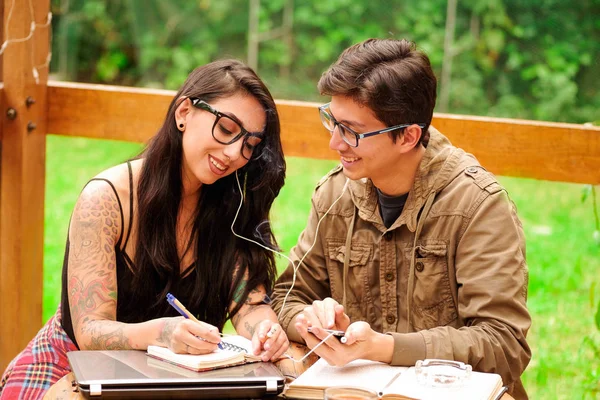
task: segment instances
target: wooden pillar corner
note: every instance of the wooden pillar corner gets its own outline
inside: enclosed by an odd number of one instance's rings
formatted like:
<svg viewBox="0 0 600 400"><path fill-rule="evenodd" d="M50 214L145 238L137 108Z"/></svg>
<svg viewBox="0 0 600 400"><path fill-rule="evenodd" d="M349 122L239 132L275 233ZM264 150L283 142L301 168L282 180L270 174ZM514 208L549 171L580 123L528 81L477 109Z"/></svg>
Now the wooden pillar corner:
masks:
<svg viewBox="0 0 600 400"><path fill-rule="evenodd" d="M0 371L4 369L13 357L26 346L41 327L42 317L43 249L45 170L47 111L47 84L48 68L47 61L50 29L48 22L49 0L15 0L3 2L0 29L4 51L0 59L0 74L2 82L0 119L0 297L2 301L0 312ZM32 33L32 22L36 25Z"/></svg>

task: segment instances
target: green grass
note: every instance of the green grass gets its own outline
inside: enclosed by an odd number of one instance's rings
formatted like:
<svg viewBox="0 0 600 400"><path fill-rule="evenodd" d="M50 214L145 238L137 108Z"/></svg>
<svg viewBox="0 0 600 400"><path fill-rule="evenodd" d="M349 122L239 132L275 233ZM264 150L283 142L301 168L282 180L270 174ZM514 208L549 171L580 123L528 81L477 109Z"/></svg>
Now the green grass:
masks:
<svg viewBox="0 0 600 400"><path fill-rule="evenodd" d="M524 375L525 386L531 399L579 399L584 397L583 384L591 364L599 361L582 349L582 342L585 336L594 332L592 307L590 303L590 293L593 283L600 287L600 248L591 240L594 226L592 209L590 203L581 204L582 185L560 183L501 177L501 181L517 205L527 238L527 256L530 276L528 305L533 319L533 325L528 337L533 353L533 360ZM71 212L79 192L87 180L107 167L117 164L138 153L141 146L129 143L49 136L47 144L47 162L44 267L44 320L48 319L55 311L60 298L61 271L68 224ZM281 246L286 254L295 243L306 222L312 191L317 182L336 162L293 158L287 158L288 166L286 184L276 202L272 212L273 228ZM283 258L279 263L280 268L286 264Z"/></svg>

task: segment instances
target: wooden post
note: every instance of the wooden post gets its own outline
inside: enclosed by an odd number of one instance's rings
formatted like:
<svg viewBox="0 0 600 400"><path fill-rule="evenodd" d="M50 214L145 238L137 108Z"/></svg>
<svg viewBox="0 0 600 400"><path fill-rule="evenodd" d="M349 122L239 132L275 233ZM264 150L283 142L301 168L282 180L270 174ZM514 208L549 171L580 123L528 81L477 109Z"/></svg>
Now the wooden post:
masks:
<svg viewBox="0 0 600 400"><path fill-rule="evenodd" d="M260 4L260 0L249 0L249 17L248 40L248 58L247 63L254 71L258 71L258 67L259 39L259 20Z"/></svg>
<svg viewBox="0 0 600 400"><path fill-rule="evenodd" d="M283 42L284 42L288 52L288 57L284 63L280 67L280 77L287 80L290 78L290 68L292 64L293 60L294 53L293 48L294 48L293 41L293 27L294 5L294 0L286 0L284 5L283 16L282 32L283 36Z"/></svg>
<svg viewBox="0 0 600 400"><path fill-rule="evenodd" d="M3 87L0 103L1 132L0 171L0 297L2 301L0 314L0 371L4 369L13 357L26 346L41 327L42 317L43 249L46 132L47 120L47 62L50 28L48 24L49 0L14 0L4 2L0 29L3 44L8 40L29 38L22 41L8 42L1 58L1 76ZM32 22L37 25L30 37Z"/></svg>
<svg viewBox="0 0 600 400"><path fill-rule="evenodd" d="M447 10L444 40L444 48L442 68L442 72L440 82L440 92L437 110L440 112L444 113L448 112L450 92L451 82L451 72L455 49L454 48L454 40L456 20L457 4L457 0L447 0Z"/></svg>

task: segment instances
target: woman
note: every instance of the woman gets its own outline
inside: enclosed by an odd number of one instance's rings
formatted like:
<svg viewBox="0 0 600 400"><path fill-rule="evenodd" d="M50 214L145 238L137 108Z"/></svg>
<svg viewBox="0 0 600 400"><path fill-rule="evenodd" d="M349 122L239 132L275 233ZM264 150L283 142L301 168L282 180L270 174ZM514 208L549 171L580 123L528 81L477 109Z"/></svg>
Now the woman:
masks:
<svg viewBox="0 0 600 400"><path fill-rule="evenodd" d="M65 352L76 350L136 349L144 350L150 345L161 345L179 353L201 354L212 352L220 341L219 332L230 318L238 333L252 339L254 351L265 361L277 359L287 349L288 341L268 303L276 272L273 254L254 244L236 237L230 229L243 195L244 201L234 226L236 234L276 246L268 222L268 211L284 182L285 166L280 140L279 121L273 98L263 83L251 69L239 61L225 60L208 64L193 71L172 101L162 127L137 159L104 171L88 183L80 195L71 219L62 276L62 300L58 310L23 352L14 359L5 371L0 388L2 398L39 398L55 382L70 371ZM198 323L181 317L165 300L170 291L202 322Z"/></svg>

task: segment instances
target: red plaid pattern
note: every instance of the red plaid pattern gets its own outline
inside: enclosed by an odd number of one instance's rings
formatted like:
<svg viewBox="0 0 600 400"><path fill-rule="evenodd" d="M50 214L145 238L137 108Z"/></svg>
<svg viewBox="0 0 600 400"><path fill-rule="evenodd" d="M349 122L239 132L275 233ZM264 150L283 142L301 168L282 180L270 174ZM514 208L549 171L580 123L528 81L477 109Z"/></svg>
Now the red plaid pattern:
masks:
<svg viewBox="0 0 600 400"><path fill-rule="evenodd" d="M60 305L55 315L51 318L31 341L25 349L11 361L4 373L0 382L0 399L42 399L47 390L62 377L71 371L66 354L70 351L78 350L61 326Z"/></svg>

